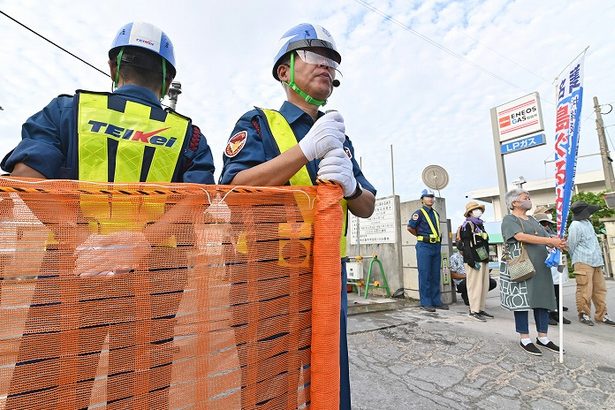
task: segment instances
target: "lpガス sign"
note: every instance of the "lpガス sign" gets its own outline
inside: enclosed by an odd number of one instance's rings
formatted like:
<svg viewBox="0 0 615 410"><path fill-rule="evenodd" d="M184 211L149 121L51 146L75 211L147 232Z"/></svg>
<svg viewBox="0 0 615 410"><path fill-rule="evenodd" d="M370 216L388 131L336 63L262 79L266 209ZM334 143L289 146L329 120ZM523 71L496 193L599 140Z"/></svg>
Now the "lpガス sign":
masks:
<svg viewBox="0 0 615 410"><path fill-rule="evenodd" d="M540 104L538 92L535 92L495 108L496 110L500 140L502 142L538 132L544 129Z"/></svg>

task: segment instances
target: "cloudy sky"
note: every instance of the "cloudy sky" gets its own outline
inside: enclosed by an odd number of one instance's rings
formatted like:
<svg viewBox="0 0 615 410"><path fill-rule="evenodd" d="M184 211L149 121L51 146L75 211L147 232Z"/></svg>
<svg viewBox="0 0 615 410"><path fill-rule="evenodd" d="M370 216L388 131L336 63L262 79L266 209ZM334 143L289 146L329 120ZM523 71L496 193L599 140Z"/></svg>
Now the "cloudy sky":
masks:
<svg viewBox="0 0 615 410"><path fill-rule="evenodd" d="M253 105L278 108L284 99L282 88L271 78L271 67L279 37L292 25L304 22L320 23L332 33L342 54L342 85L335 91L326 108L335 108L345 116L347 130L368 177L378 189L378 197L392 194L389 146L394 145L395 188L402 201L416 198L422 188L421 173L425 166L438 163L449 171L451 184L441 192L448 202L448 215L459 222L468 191L497 185L489 109L535 90L541 94L548 146L508 156L506 162L509 181L521 175L528 179L551 177L554 169L543 161L552 157L555 102L553 79L586 45L585 87L580 154L598 153L591 98L596 95L602 103L615 102L615 44L612 25L615 20L615 6L612 2L545 0L428 1L342 0L282 1L272 0L248 1L88 1L0 1L0 9L103 70L107 70L107 50L118 28L131 20L148 21L163 28L175 44L179 80L185 92L179 97L178 111L191 117L205 133L215 156L218 177L221 169L222 152L236 120ZM111 80L41 39L0 14L2 77L0 84L0 151L3 155L19 142L21 123L60 93L72 93L75 89L110 90ZM598 156L579 160L580 172L602 168ZM615 113L604 117L605 125L615 124ZM485 219L493 218L490 209Z"/></svg>

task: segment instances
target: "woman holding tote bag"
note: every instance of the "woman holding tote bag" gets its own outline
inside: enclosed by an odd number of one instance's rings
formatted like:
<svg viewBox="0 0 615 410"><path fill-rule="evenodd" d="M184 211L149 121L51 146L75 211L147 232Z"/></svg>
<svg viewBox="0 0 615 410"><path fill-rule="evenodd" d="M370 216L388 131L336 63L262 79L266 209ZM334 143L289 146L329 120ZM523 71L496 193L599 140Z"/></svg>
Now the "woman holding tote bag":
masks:
<svg viewBox="0 0 615 410"><path fill-rule="evenodd" d="M559 347L549 340L547 335L549 320L548 311L556 309L556 304L552 278L550 270L544 263L548 253L545 246L563 249L566 245L566 241L557 237L551 237L535 219L525 214L533 207L529 193L522 189L514 189L506 193L505 199L507 207L512 212L504 217L501 228L504 241L509 250L512 260L521 256L526 253L534 268L534 275L525 281L527 289L529 306L533 309L538 335L535 345L529 337L528 311L514 311L516 331L520 334L520 346L528 353L534 355L542 355L541 351L536 345L543 347L559 354Z"/></svg>
<svg viewBox="0 0 615 410"><path fill-rule="evenodd" d="M466 273L466 280L470 310L469 315L473 319L484 322L486 318L493 318L493 316L485 311L486 296L489 289L489 274L488 270L489 254L489 250L488 235L484 227L483 221L481 217L486 207L474 201L470 201L466 206L464 214L466 218L460 229L460 237L462 244L464 261Z"/></svg>

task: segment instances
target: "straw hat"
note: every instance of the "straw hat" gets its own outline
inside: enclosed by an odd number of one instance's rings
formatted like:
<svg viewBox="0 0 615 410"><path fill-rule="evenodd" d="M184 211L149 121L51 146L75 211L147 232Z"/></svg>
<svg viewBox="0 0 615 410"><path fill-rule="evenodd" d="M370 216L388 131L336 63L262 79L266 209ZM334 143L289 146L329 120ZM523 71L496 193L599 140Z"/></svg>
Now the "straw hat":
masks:
<svg viewBox="0 0 615 410"><path fill-rule="evenodd" d="M534 214L546 214L551 213L554 209L555 211L555 206L553 205L539 205L541 206L537 206L534 211Z"/></svg>
<svg viewBox="0 0 615 410"><path fill-rule="evenodd" d="M481 209L483 213L485 210L485 206L478 203L474 201L471 201L466 204L465 208L464 217L468 217L471 212L472 211L476 209Z"/></svg>
<svg viewBox="0 0 615 410"><path fill-rule="evenodd" d="M532 216L539 222L541 222L546 221L552 224L556 224L556 223L553 219L551 214L543 213L536 213Z"/></svg>

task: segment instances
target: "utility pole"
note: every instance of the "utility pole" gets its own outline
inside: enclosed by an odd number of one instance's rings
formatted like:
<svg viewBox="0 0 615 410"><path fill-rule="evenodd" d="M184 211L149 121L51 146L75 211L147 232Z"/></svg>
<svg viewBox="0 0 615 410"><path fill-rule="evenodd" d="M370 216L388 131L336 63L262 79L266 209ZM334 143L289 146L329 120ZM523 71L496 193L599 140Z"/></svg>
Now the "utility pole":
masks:
<svg viewBox="0 0 615 410"><path fill-rule="evenodd" d="M169 107L173 110L177 109L176 108L178 97L182 92L181 87L181 83L178 81L173 81L170 86L168 91L169 101L170 102Z"/></svg>
<svg viewBox="0 0 615 410"><path fill-rule="evenodd" d="M605 180L606 188L607 192L611 192L615 191L615 178L612 166L612 160L609 155L609 152L605 134L603 120L598 99L595 95L593 98L596 117L596 130L597 130L600 148L600 152Z"/></svg>
<svg viewBox="0 0 615 410"><path fill-rule="evenodd" d="M391 172L392 190L392 194L395 195L395 188L394 169L394 159L393 150L393 146L391 143L390 148L391 168Z"/></svg>

